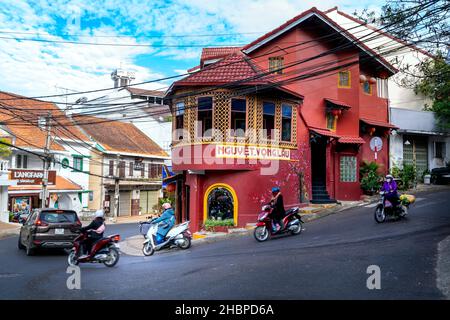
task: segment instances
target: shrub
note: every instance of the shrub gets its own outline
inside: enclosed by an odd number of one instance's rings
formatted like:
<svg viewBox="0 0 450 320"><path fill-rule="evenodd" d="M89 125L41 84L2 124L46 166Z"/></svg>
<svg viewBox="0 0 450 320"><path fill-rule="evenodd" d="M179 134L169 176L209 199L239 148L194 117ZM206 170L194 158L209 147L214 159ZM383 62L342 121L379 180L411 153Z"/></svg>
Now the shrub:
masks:
<svg viewBox="0 0 450 320"><path fill-rule="evenodd" d="M205 229L208 231L213 231L215 226L222 226L233 227L234 225L234 220L232 219L219 220L207 219L204 224Z"/></svg>
<svg viewBox="0 0 450 320"><path fill-rule="evenodd" d="M414 184L416 180L416 171L414 165L407 164L403 164L403 169L401 169L397 167L393 167L391 170L391 174L396 178L400 179L399 183L398 184L398 188L401 190L406 190L412 187Z"/></svg>
<svg viewBox="0 0 450 320"><path fill-rule="evenodd" d="M365 193L369 194L373 194L377 190L378 190L382 181L382 176L378 173L379 165L374 162L368 162L364 161L360 168L360 178L361 176L360 182L361 188Z"/></svg>

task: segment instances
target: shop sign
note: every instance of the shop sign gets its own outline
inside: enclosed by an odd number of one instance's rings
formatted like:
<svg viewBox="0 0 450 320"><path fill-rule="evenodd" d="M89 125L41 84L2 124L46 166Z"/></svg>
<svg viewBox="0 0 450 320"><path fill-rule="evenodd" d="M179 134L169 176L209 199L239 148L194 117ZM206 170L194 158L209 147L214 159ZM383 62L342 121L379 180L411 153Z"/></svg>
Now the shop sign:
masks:
<svg viewBox="0 0 450 320"><path fill-rule="evenodd" d="M252 159L277 160L290 160L290 149L279 148L273 147L265 147L245 145L216 145L215 149L215 153L216 157L221 158L229 158Z"/></svg>
<svg viewBox="0 0 450 320"><path fill-rule="evenodd" d="M44 177L44 170L37 170L15 169L11 169L10 179L17 181L17 185L41 185ZM48 185L54 185L56 182L56 171L48 171Z"/></svg>

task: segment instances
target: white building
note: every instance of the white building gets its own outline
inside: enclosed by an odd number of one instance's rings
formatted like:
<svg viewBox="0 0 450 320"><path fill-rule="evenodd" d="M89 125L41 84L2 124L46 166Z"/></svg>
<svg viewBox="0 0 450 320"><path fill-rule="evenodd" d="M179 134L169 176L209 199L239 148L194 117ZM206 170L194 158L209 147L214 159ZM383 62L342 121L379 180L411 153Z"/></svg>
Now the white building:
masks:
<svg viewBox="0 0 450 320"><path fill-rule="evenodd" d="M400 71L386 81L379 80L378 87L382 88L389 100L390 106L390 122L400 128L390 139L390 167L402 167L404 163L416 165L419 177L424 171L443 166L450 160L450 133L445 130L438 128L435 116L432 112L424 111L424 107L433 103L421 95L415 94L413 89L402 86L400 81L411 78L410 74ZM366 45L380 54L401 71L407 65L411 66L410 73L417 74L417 64L433 57L429 53L415 46L405 46L404 42L369 25L366 25L361 21L339 10L335 7L325 12L327 16L346 29ZM393 50L396 52L386 53Z"/></svg>
<svg viewBox="0 0 450 320"><path fill-rule="evenodd" d="M171 119L171 114L169 106L165 105L163 99L164 91L150 90L132 87L122 87L129 86L134 78L134 74L117 68L111 75L115 89L109 91L104 95L93 98L84 98L79 99L79 103L73 106L70 111L74 114L93 113L99 117L118 120L130 123L134 125L156 143L170 156L171 152L171 132L172 128ZM170 165L170 160L166 160L165 164ZM99 104L97 109L93 104Z"/></svg>

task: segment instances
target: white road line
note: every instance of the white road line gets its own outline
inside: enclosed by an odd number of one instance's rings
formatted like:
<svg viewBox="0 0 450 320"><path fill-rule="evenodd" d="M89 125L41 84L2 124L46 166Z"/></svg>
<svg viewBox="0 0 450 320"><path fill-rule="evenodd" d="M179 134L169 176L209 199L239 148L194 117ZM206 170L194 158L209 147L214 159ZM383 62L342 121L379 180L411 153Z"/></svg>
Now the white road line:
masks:
<svg viewBox="0 0 450 320"><path fill-rule="evenodd" d="M368 205L364 206L367 208L372 208L377 206L379 204L377 203L373 203Z"/></svg>

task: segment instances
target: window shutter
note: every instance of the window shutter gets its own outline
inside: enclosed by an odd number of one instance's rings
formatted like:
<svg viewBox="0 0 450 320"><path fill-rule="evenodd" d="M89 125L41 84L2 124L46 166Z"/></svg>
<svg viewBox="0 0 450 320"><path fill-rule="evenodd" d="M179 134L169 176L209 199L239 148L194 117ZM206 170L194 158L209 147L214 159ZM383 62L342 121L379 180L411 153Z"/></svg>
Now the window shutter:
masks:
<svg viewBox="0 0 450 320"><path fill-rule="evenodd" d="M148 178L152 178L152 171L151 168L152 170L152 165L150 162L148 165Z"/></svg>
<svg viewBox="0 0 450 320"><path fill-rule="evenodd" d="M134 164L135 163L131 162L129 164L129 176L133 176L134 172Z"/></svg>
<svg viewBox="0 0 450 320"><path fill-rule="evenodd" d="M124 178L125 176L125 161L120 161L119 164L119 176L120 178Z"/></svg>

